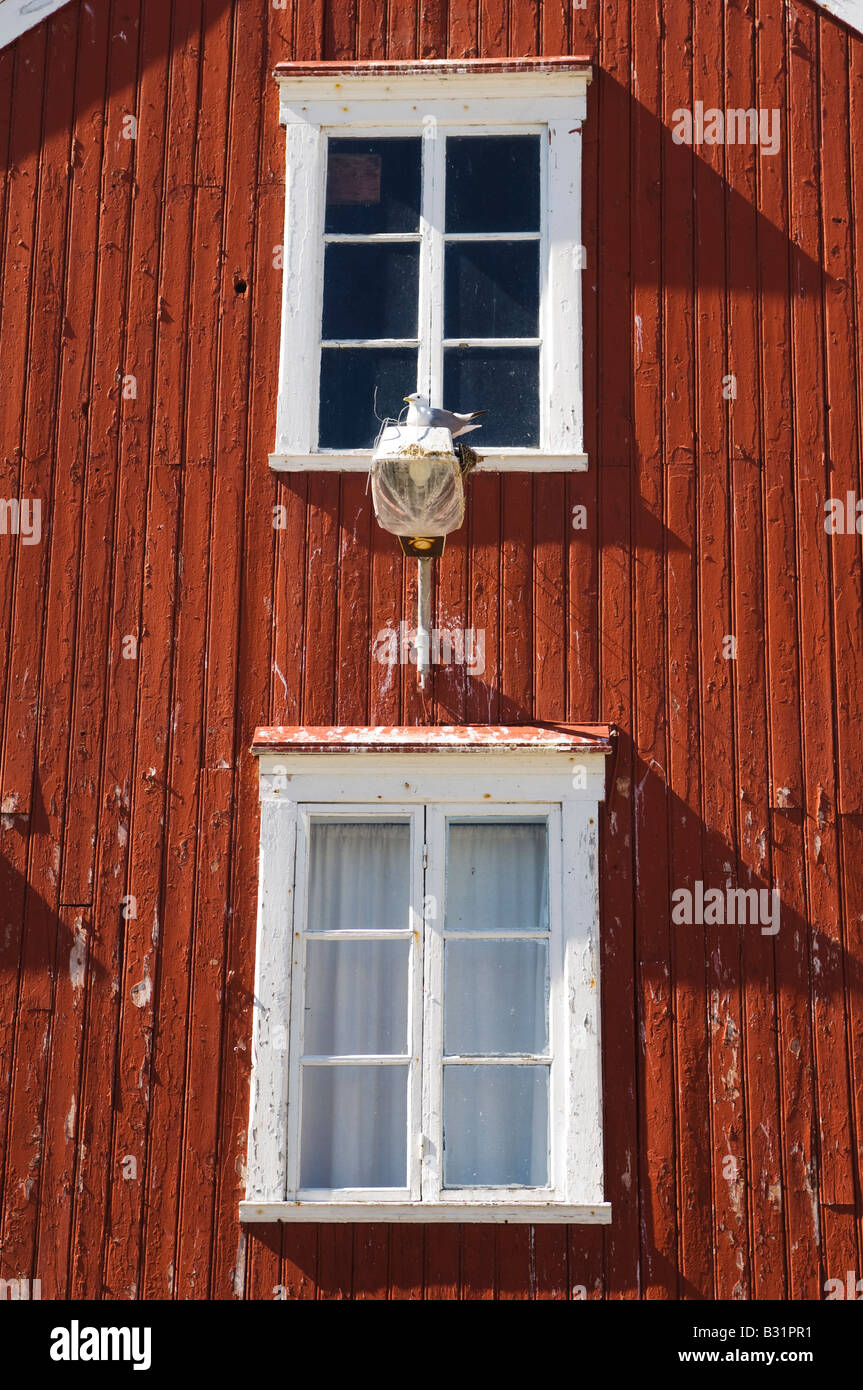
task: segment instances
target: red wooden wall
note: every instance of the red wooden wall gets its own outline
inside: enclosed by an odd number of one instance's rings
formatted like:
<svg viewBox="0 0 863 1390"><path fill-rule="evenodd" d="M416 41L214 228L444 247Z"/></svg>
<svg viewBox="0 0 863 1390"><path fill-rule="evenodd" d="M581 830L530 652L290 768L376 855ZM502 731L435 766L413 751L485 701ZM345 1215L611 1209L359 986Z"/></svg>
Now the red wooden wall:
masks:
<svg viewBox="0 0 863 1390"><path fill-rule="evenodd" d="M825 1278L863 1273L859 1160L863 1105L863 579L860 536L824 534L824 499L863 493L860 470L863 322L863 109L863 40L802 0L586 0L387 0L75 0L1 53L0 497L42 498L42 544L0 535L0 1203L0 1275L39 1277L45 1297L270 1298L278 1284L293 1298L592 1298L820 1298ZM611 1228L239 1227L248 1096L258 820L251 734L257 724L559 721L612 721L623 730L604 827L602 936L607 1179ZM411 667L390 670L373 659L374 634L411 612L413 572L373 521L363 477L270 474L276 399L284 147L271 68L282 59L572 54L593 62L584 164L588 474L473 478L467 520L438 571L437 620L486 630L486 672L441 669L424 704ZM672 926L670 892L699 880L781 887L782 929ZM672 143L671 112L695 102L781 109L782 153ZM571 528L573 505L587 506L588 531ZM737 376L737 400L722 398L725 374ZM137 114L137 139L122 138L126 114Z"/></svg>

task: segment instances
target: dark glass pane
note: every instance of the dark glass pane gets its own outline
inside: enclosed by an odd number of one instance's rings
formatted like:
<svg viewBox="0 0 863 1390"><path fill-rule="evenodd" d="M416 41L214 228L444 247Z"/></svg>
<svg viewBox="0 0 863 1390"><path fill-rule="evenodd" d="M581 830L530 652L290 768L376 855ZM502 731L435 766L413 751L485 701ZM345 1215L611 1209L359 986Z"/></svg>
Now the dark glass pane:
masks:
<svg viewBox="0 0 863 1390"><path fill-rule="evenodd" d="M446 251L445 280L445 337L536 337L538 333L539 298L539 242L494 242L448 243Z"/></svg>
<svg viewBox="0 0 863 1390"><path fill-rule="evenodd" d="M353 139L330 139L328 145L326 214L325 231L331 233L416 232L419 226L421 175L421 138Z"/></svg>
<svg viewBox="0 0 863 1390"><path fill-rule="evenodd" d="M462 412L486 408L488 414L482 419L482 428L471 435L468 442L481 451L484 446L539 448L539 352L537 348L464 349L450 348L444 352L444 385L443 400L447 409Z"/></svg>
<svg viewBox="0 0 863 1390"><path fill-rule="evenodd" d="M446 232L483 232L538 231L540 227L540 137L532 135L448 137L446 148Z"/></svg>
<svg viewBox="0 0 863 1390"><path fill-rule="evenodd" d="M351 349L323 348L321 365L319 444L321 448L340 449L371 448L380 428L372 407L377 387L377 416L396 418L404 407L403 397L417 389L417 349Z"/></svg>
<svg viewBox="0 0 863 1390"><path fill-rule="evenodd" d="M365 244L328 244L325 256L322 339L410 338L417 336L419 247L414 243Z"/></svg>

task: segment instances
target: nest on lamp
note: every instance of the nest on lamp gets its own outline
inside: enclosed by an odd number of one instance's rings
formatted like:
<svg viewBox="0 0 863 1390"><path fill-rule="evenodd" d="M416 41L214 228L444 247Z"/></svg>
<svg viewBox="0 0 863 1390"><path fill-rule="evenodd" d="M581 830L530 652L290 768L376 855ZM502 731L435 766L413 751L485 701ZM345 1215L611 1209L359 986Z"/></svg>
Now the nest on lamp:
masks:
<svg viewBox="0 0 863 1390"><path fill-rule="evenodd" d="M462 477L466 478L476 467L479 461L479 456L467 443L460 439L457 439L452 443L457 456Z"/></svg>

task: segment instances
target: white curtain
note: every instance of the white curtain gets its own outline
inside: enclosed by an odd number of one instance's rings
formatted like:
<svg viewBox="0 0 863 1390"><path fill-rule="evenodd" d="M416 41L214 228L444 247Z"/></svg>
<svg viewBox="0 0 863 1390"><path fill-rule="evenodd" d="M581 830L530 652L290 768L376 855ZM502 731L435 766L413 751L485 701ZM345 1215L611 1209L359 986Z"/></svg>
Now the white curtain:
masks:
<svg viewBox="0 0 863 1390"><path fill-rule="evenodd" d="M444 1065L444 1180L447 1187L516 1185L541 1186L548 1182L548 1066L541 1063L506 1065L505 1058L526 1054L548 1054L548 940L516 934L544 931L548 926L547 828L544 822L484 822L449 824L445 931L496 933L495 938L445 939L444 1056L501 1058L484 1065L456 1064Z"/></svg>
<svg viewBox="0 0 863 1390"><path fill-rule="evenodd" d="M405 1064L304 1064L302 1082L301 1186L308 1188L405 1186L406 1180L408 966L409 940L339 940L325 934L338 930L405 930L410 928L410 825L372 820L362 822L313 822L311 830L308 919L304 992L304 1056L389 1055L405 1057Z"/></svg>
<svg viewBox="0 0 863 1390"><path fill-rule="evenodd" d="M548 1056L548 941L539 935L548 925L547 829L544 822L451 822L448 832L446 931L466 934L444 940L444 1056L487 1059L483 1063L444 1064L444 1179L446 1186L544 1185L548 1180L548 1064L506 1061L524 1055ZM330 934L341 929L403 931L410 927L410 827L406 822L312 822L303 1003L304 1058L382 1055L403 1060L381 1064L303 1061L301 1183L302 1187L400 1187L406 1185L409 980L409 940L339 940Z"/></svg>

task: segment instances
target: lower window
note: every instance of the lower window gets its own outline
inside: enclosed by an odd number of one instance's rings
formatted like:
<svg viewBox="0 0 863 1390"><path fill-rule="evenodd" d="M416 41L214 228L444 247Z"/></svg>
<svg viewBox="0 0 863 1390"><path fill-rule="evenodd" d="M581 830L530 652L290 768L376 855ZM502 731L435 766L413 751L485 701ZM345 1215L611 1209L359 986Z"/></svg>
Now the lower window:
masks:
<svg viewBox="0 0 863 1390"><path fill-rule="evenodd" d="M509 1220L568 1219L607 1220L602 1194L595 871L595 809L586 802L411 803L275 802L276 788L263 834L250 1188L242 1213L247 1219L306 1218L471 1219L466 1207ZM268 875L270 856L278 856L280 872Z"/></svg>

